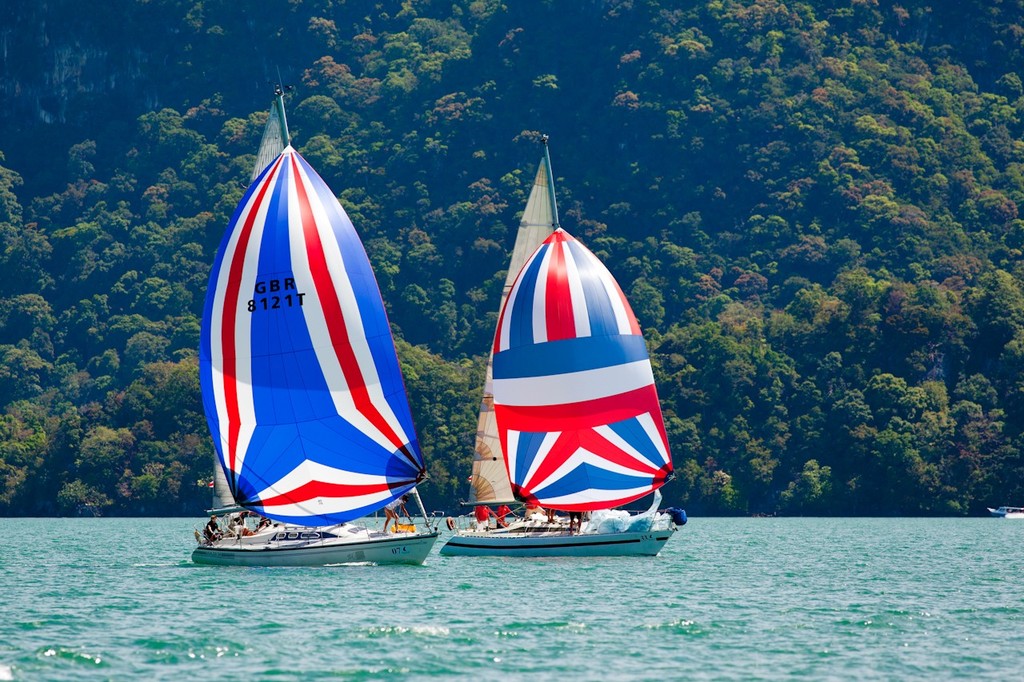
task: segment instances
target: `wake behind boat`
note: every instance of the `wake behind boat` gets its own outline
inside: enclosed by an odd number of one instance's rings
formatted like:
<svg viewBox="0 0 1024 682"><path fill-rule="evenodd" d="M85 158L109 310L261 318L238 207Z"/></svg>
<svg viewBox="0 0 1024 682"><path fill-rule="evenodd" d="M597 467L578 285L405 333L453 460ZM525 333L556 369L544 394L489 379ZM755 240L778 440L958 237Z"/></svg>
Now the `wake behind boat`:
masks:
<svg viewBox="0 0 1024 682"><path fill-rule="evenodd" d="M988 508L988 510L992 516L997 518L1018 519L1024 519L1024 507L1004 506L997 508Z"/></svg>
<svg viewBox="0 0 1024 682"><path fill-rule="evenodd" d="M205 302L200 349L200 378L204 408L215 446L214 518L198 539L192 558L197 563L252 566L315 565L353 562L422 563L439 535L430 525L415 488L426 474L384 305L366 253L347 214L323 180L289 144L282 94L279 88L258 157L256 177L239 204L218 250ZM419 505L425 530L398 525L397 511L410 495ZM397 533L376 531L350 522L385 508Z"/></svg>
<svg viewBox="0 0 1024 682"><path fill-rule="evenodd" d="M656 555L677 528L672 516L657 513L660 493L646 514L606 523L599 515L655 492L667 481L673 469L650 362L637 320L616 281L594 254L560 228L546 137L545 149L516 239L487 372L471 480L470 502L486 515L487 505L520 502L528 509L545 507L569 513L569 519L526 513L525 519L506 528L460 530L441 548L442 555L561 556ZM678 510L679 526L686 516Z"/></svg>

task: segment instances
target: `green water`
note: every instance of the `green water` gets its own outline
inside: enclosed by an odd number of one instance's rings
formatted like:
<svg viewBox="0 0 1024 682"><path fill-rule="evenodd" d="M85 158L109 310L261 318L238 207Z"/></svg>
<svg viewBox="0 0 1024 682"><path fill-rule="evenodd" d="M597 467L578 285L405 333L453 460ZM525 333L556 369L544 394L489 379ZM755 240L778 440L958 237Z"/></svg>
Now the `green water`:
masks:
<svg viewBox="0 0 1024 682"><path fill-rule="evenodd" d="M1024 668L1024 577L1019 566L1024 522L993 519L697 519L680 530L658 558L576 559L495 559L438 556L440 541L424 566L258 569L203 567L191 564L192 527L202 520L68 519L0 519L0 680L161 679L507 679L520 680L925 679L1020 679Z"/></svg>

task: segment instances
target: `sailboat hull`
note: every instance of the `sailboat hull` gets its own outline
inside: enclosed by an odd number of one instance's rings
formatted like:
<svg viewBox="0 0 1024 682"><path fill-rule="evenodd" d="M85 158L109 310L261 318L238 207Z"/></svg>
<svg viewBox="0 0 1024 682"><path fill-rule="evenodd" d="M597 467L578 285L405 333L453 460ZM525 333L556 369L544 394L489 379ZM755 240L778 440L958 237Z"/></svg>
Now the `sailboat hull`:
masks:
<svg viewBox="0 0 1024 682"><path fill-rule="evenodd" d="M220 542L213 545L202 545L193 550L192 561L198 564L240 566L280 567L295 566L316 566L355 563L390 564L422 564L430 552L440 533L428 533L369 536L357 539L341 539L301 545L276 545L272 543L250 544Z"/></svg>
<svg viewBox="0 0 1024 682"><path fill-rule="evenodd" d="M445 556L496 556L551 557L572 556L585 557L628 556L656 556L676 531L672 529L659 531L589 534L570 534L565 532L547 533L502 533L472 532L460 533L449 539L439 552Z"/></svg>

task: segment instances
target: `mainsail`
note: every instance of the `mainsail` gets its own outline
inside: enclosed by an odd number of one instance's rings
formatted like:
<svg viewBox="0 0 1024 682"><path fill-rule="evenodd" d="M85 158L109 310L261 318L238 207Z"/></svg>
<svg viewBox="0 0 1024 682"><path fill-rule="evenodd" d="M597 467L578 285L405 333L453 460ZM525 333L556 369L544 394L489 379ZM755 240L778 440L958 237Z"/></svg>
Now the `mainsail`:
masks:
<svg viewBox="0 0 1024 682"><path fill-rule="evenodd" d="M279 85L275 91L275 95L257 154L251 181L255 181L262 171L275 160L288 145L290 141L283 99L283 90Z"/></svg>
<svg viewBox="0 0 1024 682"><path fill-rule="evenodd" d="M204 406L220 464L234 502L271 518L309 526L343 522L371 513L413 488L425 471L385 310L368 258L348 216L326 184L290 145L256 179L239 204L222 241L212 270L205 304L200 351L200 376Z"/></svg>
<svg viewBox="0 0 1024 682"><path fill-rule="evenodd" d="M496 504L514 501L495 420L492 381L492 367L493 355L489 354L484 388L478 423L468 504ZM545 147L517 233L506 279L502 292L499 310L503 307L517 275L530 256L558 226L557 208L554 199L554 188L546 135L543 139Z"/></svg>
<svg viewBox="0 0 1024 682"><path fill-rule="evenodd" d="M500 316L493 347L493 395L498 432L516 498L567 511L588 511L611 508L639 498L664 485L672 470L668 444L648 353L637 320L617 283L598 258L564 230L558 229L542 244L519 273Z"/></svg>

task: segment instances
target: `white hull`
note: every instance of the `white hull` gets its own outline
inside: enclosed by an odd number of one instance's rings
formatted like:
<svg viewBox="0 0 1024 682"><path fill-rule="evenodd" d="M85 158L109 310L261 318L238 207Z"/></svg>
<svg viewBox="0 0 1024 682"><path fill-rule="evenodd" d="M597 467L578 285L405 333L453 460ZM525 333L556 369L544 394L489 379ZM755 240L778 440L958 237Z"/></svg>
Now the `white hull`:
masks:
<svg viewBox="0 0 1024 682"><path fill-rule="evenodd" d="M1016 519L1024 519L1024 508L1018 507L1008 507L1004 506L997 509L987 508L991 515L997 518Z"/></svg>
<svg viewBox="0 0 1024 682"><path fill-rule="evenodd" d="M450 538L440 551L441 556L502 556L547 557L575 556L582 557L627 556L656 556L675 532L673 528L666 530L635 532L570 534L566 531L514 533L500 532L461 532Z"/></svg>
<svg viewBox="0 0 1024 682"><path fill-rule="evenodd" d="M251 537L222 539L210 544L202 544L193 551L192 561L200 564L242 566L317 566L352 563L395 564L422 564L432 548L439 534L435 532L425 533L386 533L342 526L348 532L342 535L328 538L312 538L328 531L338 531L338 526L327 529L311 528L277 527Z"/></svg>

